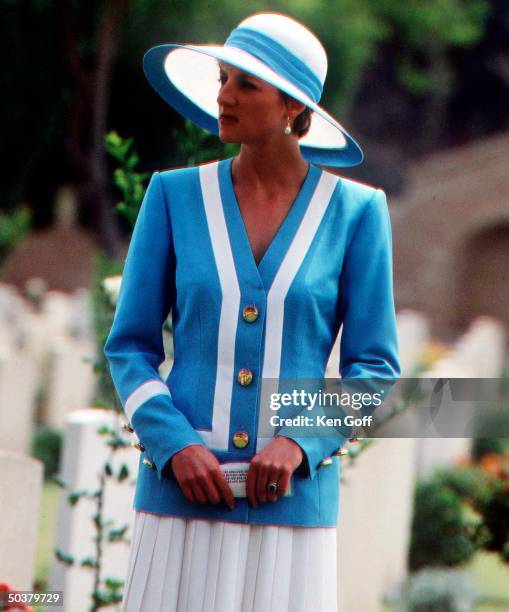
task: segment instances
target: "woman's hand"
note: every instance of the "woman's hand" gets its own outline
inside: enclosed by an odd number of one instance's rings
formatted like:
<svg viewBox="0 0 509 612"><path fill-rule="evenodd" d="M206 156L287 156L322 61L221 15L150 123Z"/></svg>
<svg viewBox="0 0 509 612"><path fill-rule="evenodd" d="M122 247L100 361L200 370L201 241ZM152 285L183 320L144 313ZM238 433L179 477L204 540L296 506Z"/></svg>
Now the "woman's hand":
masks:
<svg viewBox="0 0 509 612"><path fill-rule="evenodd" d="M276 502L278 497L284 495L288 487L291 475L301 463L303 458L303 451L297 443L290 439L281 436L275 438L257 454L252 459L248 470L246 486L248 499L251 505L255 507L259 504L268 501ZM274 481L278 483L278 491L271 494L267 489L267 485Z"/></svg>
<svg viewBox="0 0 509 612"><path fill-rule="evenodd" d="M231 510L235 505L233 494L220 468L220 463L212 452L207 448L197 443L186 447L173 455L170 463L175 476L187 500L191 502L204 504L208 503L217 504L223 499Z"/></svg>

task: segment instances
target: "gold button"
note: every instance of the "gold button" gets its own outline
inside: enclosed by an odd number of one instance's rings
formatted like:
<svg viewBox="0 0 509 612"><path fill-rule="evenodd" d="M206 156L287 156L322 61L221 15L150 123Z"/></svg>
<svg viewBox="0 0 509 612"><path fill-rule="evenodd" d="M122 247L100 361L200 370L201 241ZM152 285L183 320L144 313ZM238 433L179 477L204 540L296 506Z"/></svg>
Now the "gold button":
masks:
<svg viewBox="0 0 509 612"><path fill-rule="evenodd" d="M259 312L258 311L257 307L254 305L249 305L243 308L243 317L246 322L251 323L255 322L257 320Z"/></svg>
<svg viewBox="0 0 509 612"><path fill-rule="evenodd" d="M238 371L237 379L240 385L243 386L247 386L251 383L253 378L253 374L251 370L243 368Z"/></svg>
<svg viewBox="0 0 509 612"><path fill-rule="evenodd" d="M241 432L235 432L233 436L233 443L236 448L245 448L248 444L249 440L249 436L247 432L243 431L239 431Z"/></svg>
<svg viewBox="0 0 509 612"><path fill-rule="evenodd" d="M143 464L147 467L151 469L156 469L155 465L148 457L144 457L143 460Z"/></svg>
<svg viewBox="0 0 509 612"><path fill-rule="evenodd" d="M327 457L320 462L320 467L324 467L329 466L333 464L333 460L332 457Z"/></svg>

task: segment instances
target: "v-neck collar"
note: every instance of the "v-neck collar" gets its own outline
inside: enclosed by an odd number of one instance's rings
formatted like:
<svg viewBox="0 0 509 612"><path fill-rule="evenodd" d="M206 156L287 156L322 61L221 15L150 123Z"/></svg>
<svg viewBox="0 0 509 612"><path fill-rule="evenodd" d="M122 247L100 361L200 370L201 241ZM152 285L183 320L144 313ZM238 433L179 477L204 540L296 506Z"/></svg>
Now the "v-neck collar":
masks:
<svg viewBox="0 0 509 612"><path fill-rule="evenodd" d="M255 259L234 189L231 169L233 157L219 162L218 171L221 197L238 277L241 284L246 283L252 286L262 286L267 292L297 231L308 206L322 172L321 168L310 163L307 174L298 193L285 217L276 232L258 264Z"/></svg>

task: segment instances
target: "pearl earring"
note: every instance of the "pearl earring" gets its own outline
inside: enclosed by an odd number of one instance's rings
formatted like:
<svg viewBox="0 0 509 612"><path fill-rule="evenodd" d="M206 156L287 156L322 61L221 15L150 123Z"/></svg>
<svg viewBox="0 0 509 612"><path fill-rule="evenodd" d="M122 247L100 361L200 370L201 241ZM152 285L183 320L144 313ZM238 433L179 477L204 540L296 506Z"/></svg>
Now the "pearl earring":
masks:
<svg viewBox="0 0 509 612"><path fill-rule="evenodd" d="M288 122L284 130L284 134L286 135L290 135L292 131L291 125L289 117L288 116L287 121Z"/></svg>

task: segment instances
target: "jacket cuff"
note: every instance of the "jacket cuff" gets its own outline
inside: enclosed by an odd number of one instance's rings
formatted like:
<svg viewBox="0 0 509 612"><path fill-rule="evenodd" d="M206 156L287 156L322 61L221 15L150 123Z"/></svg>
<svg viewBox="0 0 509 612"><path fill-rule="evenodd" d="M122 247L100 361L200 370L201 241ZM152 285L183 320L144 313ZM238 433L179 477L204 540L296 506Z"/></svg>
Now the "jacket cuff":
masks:
<svg viewBox="0 0 509 612"><path fill-rule="evenodd" d="M206 446L203 439L181 412L175 409L170 398L164 395L159 395L152 398L137 409L132 415L131 420L132 426L147 454L157 471L159 482L163 479L163 470L173 455L189 445L196 444Z"/></svg>
<svg viewBox="0 0 509 612"><path fill-rule="evenodd" d="M302 462L295 471L294 474L300 477L314 479L319 469L324 465L329 465L321 463L326 459L330 459L332 454L337 451L347 442L347 438L340 436L332 438L301 437L294 436L282 433L283 427L276 436L286 437L292 440L298 444L302 450L304 455Z"/></svg>

